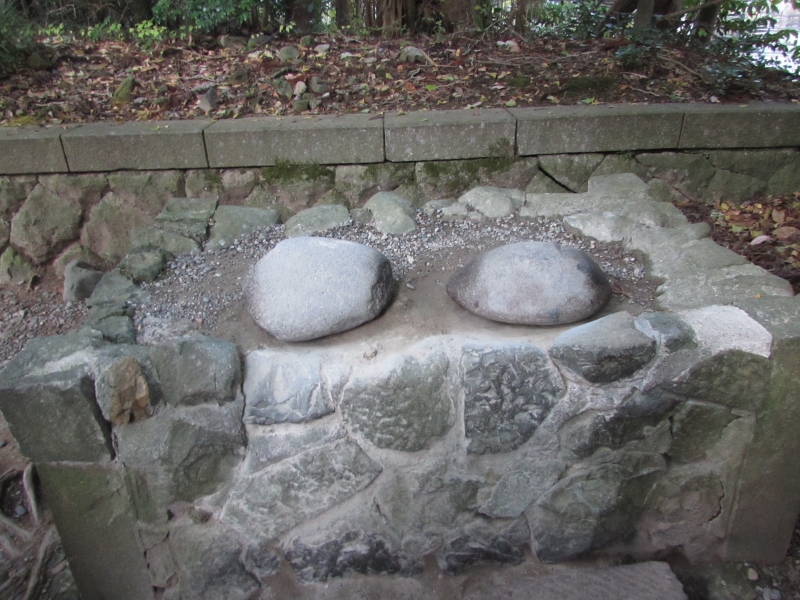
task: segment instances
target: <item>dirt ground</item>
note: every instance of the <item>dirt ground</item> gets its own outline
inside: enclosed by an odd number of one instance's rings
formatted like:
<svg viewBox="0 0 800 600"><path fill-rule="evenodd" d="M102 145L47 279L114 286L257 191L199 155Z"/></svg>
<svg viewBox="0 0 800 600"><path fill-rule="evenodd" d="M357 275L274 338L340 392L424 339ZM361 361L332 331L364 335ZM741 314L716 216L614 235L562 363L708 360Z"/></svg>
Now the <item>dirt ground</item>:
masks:
<svg viewBox="0 0 800 600"><path fill-rule="evenodd" d="M64 37L43 40L51 67L38 70L27 69L0 81L0 125L64 124L85 122L238 117L260 115L374 113L436 109L545 106L568 104L698 102L800 101L800 78L775 69L746 66L724 56L703 51L689 44L641 43L625 39L567 41L546 37L497 39L464 34L394 39L317 35L305 47L294 37L268 37L250 48L245 39L228 36L158 44L146 51L132 42L76 40ZM278 56L282 48L292 45L300 52L297 58L286 63ZM410 45L421 52L413 63L404 52ZM215 99L206 103L200 102L213 86Z"/></svg>

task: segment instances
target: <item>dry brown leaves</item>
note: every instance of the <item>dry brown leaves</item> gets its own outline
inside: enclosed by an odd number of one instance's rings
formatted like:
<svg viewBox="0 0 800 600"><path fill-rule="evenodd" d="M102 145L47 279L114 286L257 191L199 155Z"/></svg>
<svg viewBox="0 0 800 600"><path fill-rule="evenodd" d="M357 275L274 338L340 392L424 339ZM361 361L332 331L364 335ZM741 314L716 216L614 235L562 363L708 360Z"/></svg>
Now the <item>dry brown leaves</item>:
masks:
<svg viewBox="0 0 800 600"><path fill-rule="evenodd" d="M625 68L615 52L632 47L627 40L566 42L550 39L492 41L455 35L436 41L425 38L385 39L316 36L311 47L301 48L296 40L274 40L259 48L222 48L215 39L202 46L177 42L158 46L148 53L130 42L74 42L53 44L57 59L54 69L43 71L26 70L0 82L0 125L236 117L251 115L374 113L428 109L529 106L582 103L711 101L717 93L702 74L709 57L690 53L686 48L662 48L638 68ZM798 83L776 72L764 71L759 90L734 91L722 100L737 102L756 99L793 100L800 98ZM114 106L110 100L115 89L130 76L137 82L130 101ZM418 46L430 59L414 63L402 62L398 56L407 45ZM210 86L217 87L218 105L207 113L197 105ZM292 44L301 52L297 60L286 64L277 56L281 47ZM305 86L310 108L295 103L298 82ZM323 44L329 46L325 53L314 49Z"/></svg>

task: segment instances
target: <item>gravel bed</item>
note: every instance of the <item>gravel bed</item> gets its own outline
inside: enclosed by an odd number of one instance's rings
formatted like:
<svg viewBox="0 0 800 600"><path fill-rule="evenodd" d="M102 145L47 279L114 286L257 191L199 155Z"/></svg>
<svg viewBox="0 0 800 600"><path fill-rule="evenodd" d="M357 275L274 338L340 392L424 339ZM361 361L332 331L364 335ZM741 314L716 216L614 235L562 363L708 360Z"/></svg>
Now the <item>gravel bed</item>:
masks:
<svg viewBox="0 0 800 600"><path fill-rule="evenodd" d="M416 216L419 228L410 234L398 236L379 233L370 226L356 223L327 231L323 236L362 243L383 252L391 262L394 275L400 284L413 288L415 280L436 271L451 272L467 263L474 254L505 244L523 241L548 241L579 247L590 255L610 278L615 294L625 297L627 302L646 308L652 303L656 284L647 278L646 267L642 258L624 250L620 244L608 244L570 234L559 222L546 219L520 219L512 217L494 220L480 219L448 220L436 215L420 213ZM284 239L283 226L278 225L242 236L229 248L176 258L158 281L143 286L152 295L152 303L137 311L135 321L139 343L154 343L160 338L196 330L213 336L218 325L218 315L227 307L243 300L248 271L256 261Z"/></svg>

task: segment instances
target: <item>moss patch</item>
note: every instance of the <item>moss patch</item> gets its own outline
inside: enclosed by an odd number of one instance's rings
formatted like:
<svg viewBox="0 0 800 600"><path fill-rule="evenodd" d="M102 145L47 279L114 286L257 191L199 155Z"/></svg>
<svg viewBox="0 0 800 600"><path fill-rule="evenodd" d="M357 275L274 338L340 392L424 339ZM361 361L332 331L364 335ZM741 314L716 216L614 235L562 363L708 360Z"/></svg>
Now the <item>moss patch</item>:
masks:
<svg viewBox="0 0 800 600"><path fill-rule="evenodd" d="M262 176L264 181L268 184L286 183L301 180L324 179L326 178L333 182L335 175L335 170L320 165L310 164L298 164L286 162L279 162L273 167L267 167L262 170Z"/></svg>

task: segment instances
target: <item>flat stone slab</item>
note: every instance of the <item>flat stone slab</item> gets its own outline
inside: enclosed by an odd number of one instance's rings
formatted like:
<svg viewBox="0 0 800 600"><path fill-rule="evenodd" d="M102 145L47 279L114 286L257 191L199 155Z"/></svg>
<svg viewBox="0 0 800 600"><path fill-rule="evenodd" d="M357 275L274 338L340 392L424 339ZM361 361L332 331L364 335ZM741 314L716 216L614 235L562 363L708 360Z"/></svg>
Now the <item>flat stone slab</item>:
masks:
<svg viewBox="0 0 800 600"><path fill-rule="evenodd" d="M570 323L586 318L601 309L611 296L610 285L604 273L587 255L578 249L545 242L520 242L499 247L478 256L452 277L447 285L447 292L453 300L474 314L499 322L529 325L554 325Z"/></svg>
<svg viewBox="0 0 800 600"><path fill-rule="evenodd" d="M380 116L368 115L352 115L332 116L326 115L311 117L270 117L223 120L218 121L204 132L210 167L232 167L271 166L279 163L322 164L352 164L384 162L383 139L383 121Z"/></svg>
<svg viewBox="0 0 800 600"><path fill-rule="evenodd" d="M684 109L685 115L678 147L682 149L697 148L730 148L795 147L800 145L800 106L793 104L755 102L744 106L729 104L716 106L700 104L687 105Z"/></svg>
<svg viewBox="0 0 800 600"><path fill-rule="evenodd" d="M208 167L202 131L211 123L203 120L190 121L136 122L120 124L95 123L87 124L63 133L61 137L70 171L77 172L100 171L111 171L123 169L145 170L150 169L188 169Z"/></svg>
<svg viewBox="0 0 800 600"><path fill-rule="evenodd" d="M516 120L504 109L477 109L466 111L423 111L403 114L393 113L385 116L385 135L386 161L401 162L513 156L516 133Z"/></svg>
<svg viewBox="0 0 800 600"><path fill-rule="evenodd" d="M532 578L523 578L504 582L502 589L488 595L471 594L464 596L465 600L489 599L528 600L686 600L687 598L682 586L666 562L648 562L638 564L600 569L590 568L583 569L575 568L562 570L557 574L546 577Z"/></svg>
<svg viewBox="0 0 800 600"><path fill-rule="evenodd" d="M65 132L62 128L14 127L0 127L0 174L52 173L65 172L69 170L61 143L60 136Z"/></svg>
<svg viewBox="0 0 800 600"><path fill-rule="evenodd" d="M684 105L609 105L594 106L547 107L508 109L517 120L517 146L520 155L618 151L677 148L681 133Z"/></svg>
<svg viewBox="0 0 800 600"><path fill-rule="evenodd" d="M300 237L283 241L258 262L251 273L247 291L250 314L259 326L282 341L305 341L349 330L375 318L383 311L389 302L393 286L392 270L388 259L377 250L352 242L322 238Z"/></svg>

